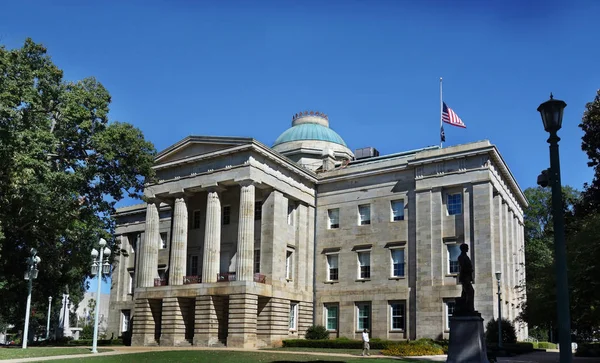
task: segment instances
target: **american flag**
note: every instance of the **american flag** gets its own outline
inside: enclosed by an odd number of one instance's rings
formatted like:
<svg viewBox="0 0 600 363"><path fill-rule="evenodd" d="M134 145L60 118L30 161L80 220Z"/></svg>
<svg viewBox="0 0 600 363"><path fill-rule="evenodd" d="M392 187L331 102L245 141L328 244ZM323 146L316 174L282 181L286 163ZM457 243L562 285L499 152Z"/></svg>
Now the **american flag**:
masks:
<svg viewBox="0 0 600 363"><path fill-rule="evenodd" d="M450 108L444 102L443 104L442 121L451 125L463 128L466 128L466 126L457 114Z"/></svg>

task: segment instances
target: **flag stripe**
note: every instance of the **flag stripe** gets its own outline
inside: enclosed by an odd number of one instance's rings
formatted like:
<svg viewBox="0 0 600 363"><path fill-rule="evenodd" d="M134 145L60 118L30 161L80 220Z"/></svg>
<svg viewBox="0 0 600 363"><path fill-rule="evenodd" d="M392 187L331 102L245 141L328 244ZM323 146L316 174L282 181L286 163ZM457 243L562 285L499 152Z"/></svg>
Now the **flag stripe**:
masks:
<svg viewBox="0 0 600 363"><path fill-rule="evenodd" d="M463 128L466 128L466 126L457 114L450 108L444 102L443 104L442 121L451 125Z"/></svg>

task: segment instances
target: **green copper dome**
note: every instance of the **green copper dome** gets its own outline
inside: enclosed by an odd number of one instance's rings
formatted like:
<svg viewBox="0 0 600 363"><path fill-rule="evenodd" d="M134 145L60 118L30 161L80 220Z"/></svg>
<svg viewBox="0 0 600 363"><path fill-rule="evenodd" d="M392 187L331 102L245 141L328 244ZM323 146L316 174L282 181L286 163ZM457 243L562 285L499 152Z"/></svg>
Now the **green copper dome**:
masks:
<svg viewBox="0 0 600 363"><path fill-rule="evenodd" d="M333 130L323 125L315 123L301 123L303 124L298 124L290 128L284 132L278 137L273 146L288 142L303 140L318 140L336 143L347 147L347 146L343 139Z"/></svg>

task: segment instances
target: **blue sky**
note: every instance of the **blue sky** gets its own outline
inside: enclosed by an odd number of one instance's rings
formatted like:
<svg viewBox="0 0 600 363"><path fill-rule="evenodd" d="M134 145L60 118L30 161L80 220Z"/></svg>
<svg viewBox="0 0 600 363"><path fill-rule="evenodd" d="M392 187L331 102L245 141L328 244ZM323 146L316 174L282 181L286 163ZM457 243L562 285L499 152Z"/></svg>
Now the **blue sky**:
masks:
<svg viewBox="0 0 600 363"><path fill-rule="evenodd" d="M111 119L136 124L159 151L188 135L249 136L269 145L290 126L292 114L305 110L318 110L329 114L330 126L342 136L351 149L373 145L384 155L439 143L439 77L444 77L444 100L466 122L467 130L446 126L446 146L488 139L497 146L522 188L534 186L539 172L549 166L547 137L536 109L552 93L567 103L560 138L563 183L579 188L594 175L586 165L587 157L580 149L582 133L578 126L586 103L592 100L600 83L597 16L600 12L599 1L469 1L465 0L381 1L119 1L84 2L74 0L5 2L0 15L0 42L10 48L21 46L26 36L46 45L55 63L64 70L68 81L94 75L112 94Z"/></svg>

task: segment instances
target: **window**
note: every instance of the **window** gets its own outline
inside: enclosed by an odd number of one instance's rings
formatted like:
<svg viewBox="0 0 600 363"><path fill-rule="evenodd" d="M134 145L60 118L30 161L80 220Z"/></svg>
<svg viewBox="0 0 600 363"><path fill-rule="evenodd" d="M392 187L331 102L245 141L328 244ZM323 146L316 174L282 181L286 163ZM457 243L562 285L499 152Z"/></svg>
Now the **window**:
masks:
<svg viewBox="0 0 600 363"><path fill-rule="evenodd" d="M327 258L327 265L328 273L327 280L330 281L337 281L338 279L338 261L339 255L337 254L331 254L326 256Z"/></svg>
<svg viewBox="0 0 600 363"><path fill-rule="evenodd" d="M223 221L222 219L223 225L228 225L230 224L231 216L231 207L229 206L224 206L223 209L223 217L222 215Z"/></svg>
<svg viewBox="0 0 600 363"><path fill-rule="evenodd" d="M296 302L291 302L290 306L289 323L289 330L297 330L297 326L298 308L298 303Z"/></svg>
<svg viewBox="0 0 600 363"><path fill-rule="evenodd" d="M201 222L200 215L200 210L194 210L193 213L193 218L192 222L193 222L192 228L195 229L199 229L200 227Z"/></svg>
<svg viewBox="0 0 600 363"><path fill-rule="evenodd" d="M122 310L122 321L121 332L127 332L129 331L130 317L130 310Z"/></svg>
<svg viewBox="0 0 600 363"><path fill-rule="evenodd" d="M339 228L339 208L334 208L336 209L329 209L328 211L329 229L335 229Z"/></svg>
<svg viewBox="0 0 600 363"><path fill-rule="evenodd" d="M193 276L198 276L198 256L196 255L191 255L189 259L190 262L189 267L189 271L188 275Z"/></svg>
<svg viewBox="0 0 600 363"><path fill-rule="evenodd" d="M458 258L461 253L459 244L455 243L450 243L452 244L447 244L448 256L448 273L451 274L457 274L459 273L459 269Z"/></svg>
<svg viewBox="0 0 600 363"><path fill-rule="evenodd" d="M254 273L260 273L260 250L254 250Z"/></svg>
<svg viewBox="0 0 600 363"><path fill-rule="evenodd" d="M293 225L293 220L295 208L295 206L293 202L288 202L288 203L287 219L288 225Z"/></svg>
<svg viewBox="0 0 600 363"><path fill-rule="evenodd" d="M133 239L132 239L130 243L131 245L131 253L135 253L136 250L138 245L141 238L141 234L139 232L138 235L137 233Z"/></svg>
<svg viewBox="0 0 600 363"><path fill-rule="evenodd" d="M462 194L458 193L456 194L448 194L447 197L447 209L448 215L460 215L462 212Z"/></svg>
<svg viewBox="0 0 600 363"><path fill-rule="evenodd" d="M403 302L391 302L389 306L390 306L390 325L391 323L390 329L393 331L404 331L405 327L405 306Z"/></svg>
<svg viewBox="0 0 600 363"><path fill-rule="evenodd" d="M160 234L160 242L159 249L163 249L167 248L167 233L165 232L161 233Z"/></svg>
<svg viewBox="0 0 600 363"><path fill-rule="evenodd" d="M370 223L370 205L361 205L357 208L359 208L359 225L369 225Z"/></svg>
<svg viewBox="0 0 600 363"><path fill-rule="evenodd" d="M370 277L370 251L365 251L361 252L358 252L359 272L359 278L362 279L369 279Z"/></svg>
<svg viewBox="0 0 600 363"><path fill-rule="evenodd" d="M369 303L356 303L357 319L357 330L362 332L365 328L370 330L370 319L371 311Z"/></svg>
<svg viewBox="0 0 600 363"><path fill-rule="evenodd" d="M336 305L325 305L325 323L326 329L332 331L336 331L338 326L338 306Z"/></svg>
<svg viewBox="0 0 600 363"><path fill-rule="evenodd" d="M404 249L399 248L389 250L391 254L392 268L392 277L405 277L405 262Z"/></svg>
<svg viewBox="0 0 600 363"><path fill-rule="evenodd" d="M129 273L129 281L128 294L133 294L134 288L134 273L135 272L131 271Z"/></svg>
<svg viewBox="0 0 600 363"><path fill-rule="evenodd" d="M261 220L262 216L262 201L256 201L255 204L255 208L254 219L257 220Z"/></svg>
<svg viewBox="0 0 600 363"><path fill-rule="evenodd" d="M402 200L393 200L392 202L391 200L392 221L399 221L404 220L404 201Z"/></svg>
<svg viewBox="0 0 600 363"><path fill-rule="evenodd" d="M288 249L286 253L286 278L287 280L291 280L293 276L293 250Z"/></svg>
<svg viewBox="0 0 600 363"><path fill-rule="evenodd" d="M446 330L450 330L450 319L453 315L455 310L455 301L446 301L445 304L445 317L446 323L445 321L446 326Z"/></svg>

